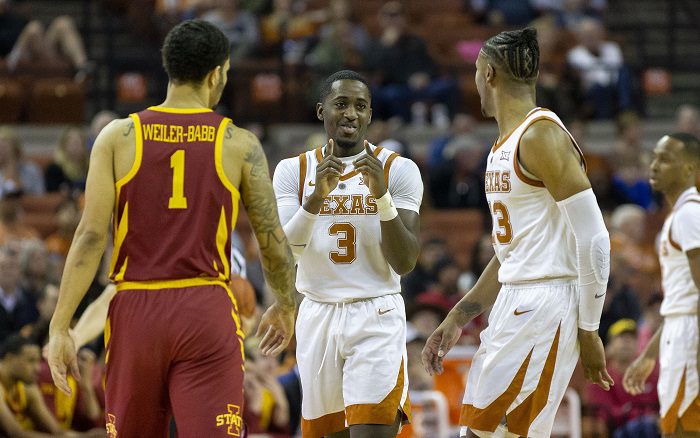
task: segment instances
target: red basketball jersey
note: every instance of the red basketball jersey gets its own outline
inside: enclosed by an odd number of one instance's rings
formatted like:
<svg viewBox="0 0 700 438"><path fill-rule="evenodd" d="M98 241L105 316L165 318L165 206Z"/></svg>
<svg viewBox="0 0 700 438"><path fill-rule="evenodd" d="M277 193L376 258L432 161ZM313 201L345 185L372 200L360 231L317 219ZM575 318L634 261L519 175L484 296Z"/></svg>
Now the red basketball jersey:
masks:
<svg viewBox="0 0 700 438"><path fill-rule="evenodd" d="M154 282L149 288L172 287L175 279L183 286L201 284L212 281L228 282L230 275L230 237L236 222L239 192L225 176L222 165L222 145L225 129L230 120L207 109L186 110L152 107L137 114L129 115L135 124L136 148L134 164L128 174L116 183L116 201L114 217L114 251L112 259L110 278L117 283L136 282Z"/></svg>

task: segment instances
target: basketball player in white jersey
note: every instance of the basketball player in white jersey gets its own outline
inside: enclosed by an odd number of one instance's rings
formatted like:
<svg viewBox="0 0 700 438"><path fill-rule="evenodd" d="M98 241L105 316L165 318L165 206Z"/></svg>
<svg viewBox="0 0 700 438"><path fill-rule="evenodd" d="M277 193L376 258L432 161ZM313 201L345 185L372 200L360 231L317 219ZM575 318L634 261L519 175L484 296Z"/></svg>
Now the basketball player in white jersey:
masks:
<svg viewBox="0 0 700 438"><path fill-rule="evenodd" d="M538 74L539 51L534 29L501 32L486 42L477 59L476 83L484 115L496 118L500 134L489 155L485 177L485 188L493 219L492 237L496 254L475 285L453 309L428 340L423 351L423 362L430 373L441 373L444 356L459 338L463 325L492 306L488 327L481 333L481 344L472 361L460 420L464 437L469 427L479 437L505 436L549 437L555 415L579 356L579 344L586 377L606 389L613 383L606 370L603 346L597 333L609 272L609 236L586 174L584 158L571 135L554 113L535 105L535 84Z"/></svg>
<svg viewBox="0 0 700 438"><path fill-rule="evenodd" d="M662 284L664 296L660 311L664 321L640 356L627 370L623 378L624 388L631 394L635 395L644 391L645 382L655 366L657 355L660 359L660 374L657 387L660 404L661 429L664 436L700 437L700 410L698 360L698 328L700 315L698 295L700 288L700 195L695 185L695 179L700 169L700 141L690 134L677 133L665 136L657 143L650 169L652 188L664 195L672 210L666 219L659 236L659 258L662 271Z"/></svg>
<svg viewBox="0 0 700 438"><path fill-rule="evenodd" d="M298 262L297 289L306 296L300 306L297 327L297 357L303 394L302 411L302 431L304 438L327 436L373 437L394 437L401 422L409 419L405 342L406 332L405 306L400 293L399 275L412 271L418 256L419 211L423 190L419 169L413 162L389 150L369 144L365 139L367 127L371 120L371 97L366 80L355 72L344 70L331 75L322 85L316 116L323 122L329 140L325 146L282 161L276 168L273 181L282 223Z"/></svg>

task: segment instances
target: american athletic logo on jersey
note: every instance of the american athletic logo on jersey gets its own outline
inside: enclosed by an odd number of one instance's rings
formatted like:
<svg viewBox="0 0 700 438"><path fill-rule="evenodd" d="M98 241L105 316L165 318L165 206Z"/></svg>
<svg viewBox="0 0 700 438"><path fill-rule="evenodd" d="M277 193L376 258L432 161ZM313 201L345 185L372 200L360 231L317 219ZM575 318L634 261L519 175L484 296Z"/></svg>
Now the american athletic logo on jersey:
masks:
<svg viewBox="0 0 700 438"><path fill-rule="evenodd" d="M501 160L503 160L508 161L510 156L511 151L501 151L500 161Z"/></svg>
<svg viewBox="0 0 700 438"><path fill-rule="evenodd" d="M216 427L228 426L227 434L233 436L241 436L241 432L243 427L243 422L242 418L240 414L241 413L240 406L231 404L228 404L227 407L228 413L222 414L216 416Z"/></svg>
<svg viewBox="0 0 700 438"><path fill-rule="evenodd" d="M115 415L111 414L107 414L106 430L108 438L117 438L117 432L116 425L115 423L116 419Z"/></svg>

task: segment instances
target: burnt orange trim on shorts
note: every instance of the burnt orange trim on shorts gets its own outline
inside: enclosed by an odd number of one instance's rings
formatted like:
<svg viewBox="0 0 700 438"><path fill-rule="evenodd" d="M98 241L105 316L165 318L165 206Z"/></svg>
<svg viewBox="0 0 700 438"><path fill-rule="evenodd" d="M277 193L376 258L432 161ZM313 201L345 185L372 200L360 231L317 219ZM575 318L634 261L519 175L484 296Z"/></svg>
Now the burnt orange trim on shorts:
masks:
<svg viewBox="0 0 700 438"><path fill-rule="evenodd" d="M402 359L395 387L390 392L379 404L358 404L347 406L346 411L348 425L359 424L393 424L396 419L398 410L402 410L406 420L410 421L410 408L405 408L406 402L402 406L401 400L404 390L404 363Z"/></svg>
<svg viewBox="0 0 700 438"><path fill-rule="evenodd" d="M678 412L685 395L685 382L686 370L684 370L679 386L678 392L676 398L666 414L659 420L662 434L667 435L671 435L675 433L678 421L680 421L682 428L684 432L700 432L700 395L696 397L693 401L683 413Z"/></svg>
<svg viewBox="0 0 700 438"><path fill-rule="evenodd" d="M392 153L394 154L390 155L386 162L384 166L384 173L385 185L388 187L389 174L390 168L393 162L399 155L398 153Z"/></svg>
<svg viewBox="0 0 700 438"><path fill-rule="evenodd" d="M321 438L326 435L342 431L346 428L345 423L345 413L342 411L339 412L331 413L315 419L308 420L302 417L301 423L302 438Z"/></svg>
<svg viewBox="0 0 700 438"><path fill-rule="evenodd" d="M300 164L299 183L298 197L300 205L303 205L303 200L304 186L306 177L307 169L307 157L305 152L299 155Z"/></svg>
<svg viewBox="0 0 700 438"><path fill-rule="evenodd" d="M547 403L551 386L557 356L561 325L560 323L553 341L542 371L536 389L525 400L508 414L506 416L506 422L509 432L522 436L527 436L530 425L540 413Z"/></svg>
<svg viewBox="0 0 700 438"><path fill-rule="evenodd" d="M514 132L526 121L529 116L535 112L544 109L539 107L536 107L529 111L523 118L506 136L501 139L497 139L494 143L492 147L491 151L494 152L503 145Z"/></svg>
<svg viewBox="0 0 700 438"><path fill-rule="evenodd" d="M530 350L530 352L523 362L507 389L495 400L491 404L484 408L478 408L471 405L463 405L461 409L459 424L474 429L487 432L494 432L500 423L508 408L515 400L521 390L532 354L533 350Z"/></svg>

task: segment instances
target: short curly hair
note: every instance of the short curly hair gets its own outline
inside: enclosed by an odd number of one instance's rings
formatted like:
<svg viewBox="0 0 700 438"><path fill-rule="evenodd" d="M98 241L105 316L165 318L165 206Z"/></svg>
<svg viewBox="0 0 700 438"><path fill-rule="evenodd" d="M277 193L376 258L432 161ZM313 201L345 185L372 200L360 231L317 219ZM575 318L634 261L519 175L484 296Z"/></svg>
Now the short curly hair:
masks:
<svg viewBox="0 0 700 438"><path fill-rule="evenodd" d="M189 20L181 23L172 28L166 37L162 49L162 62L170 80L185 83L199 83L204 80L207 74L218 66L223 66L230 55L230 44L227 38L217 27L203 20Z"/></svg>

